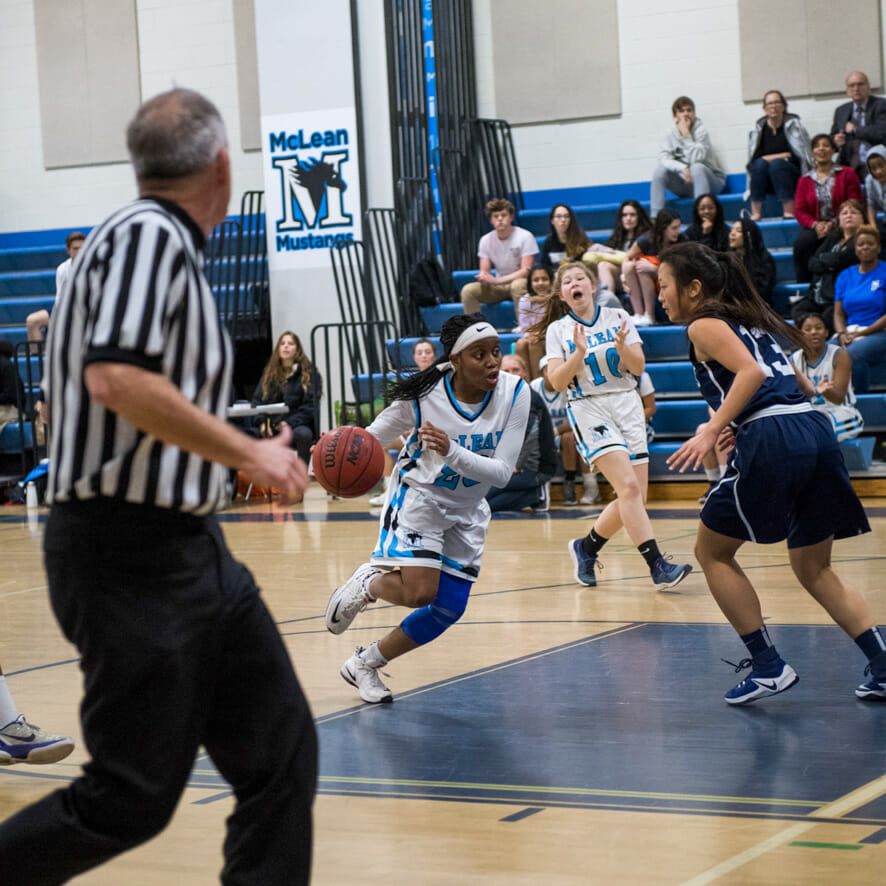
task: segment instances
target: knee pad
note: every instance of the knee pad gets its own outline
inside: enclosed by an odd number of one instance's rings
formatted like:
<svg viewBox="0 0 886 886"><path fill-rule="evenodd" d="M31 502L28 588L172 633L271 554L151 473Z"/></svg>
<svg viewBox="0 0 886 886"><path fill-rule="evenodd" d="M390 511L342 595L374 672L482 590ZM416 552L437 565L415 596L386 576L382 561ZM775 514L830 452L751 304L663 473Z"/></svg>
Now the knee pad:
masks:
<svg viewBox="0 0 886 886"><path fill-rule="evenodd" d="M413 642L423 645L435 639L458 620L465 611L472 583L466 579L454 576L441 572L437 593L433 601L428 605L415 610L401 622L400 627Z"/></svg>

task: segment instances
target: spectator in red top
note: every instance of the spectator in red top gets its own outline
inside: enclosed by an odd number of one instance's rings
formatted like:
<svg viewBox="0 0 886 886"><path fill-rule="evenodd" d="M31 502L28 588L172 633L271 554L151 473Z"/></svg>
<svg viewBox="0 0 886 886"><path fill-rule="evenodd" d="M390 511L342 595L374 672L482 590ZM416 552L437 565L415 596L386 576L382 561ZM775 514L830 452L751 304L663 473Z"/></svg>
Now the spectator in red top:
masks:
<svg viewBox="0 0 886 886"><path fill-rule="evenodd" d="M826 235L835 229L837 209L849 198L863 203L860 180L852 169L835 164L833 156L837 149L830 135L822 133L812 137L812 150L814 167L800 178L797 187L795 203L795 216L802 229L794 242L793 253L797 282L811 282L809 261Z"/></svg>

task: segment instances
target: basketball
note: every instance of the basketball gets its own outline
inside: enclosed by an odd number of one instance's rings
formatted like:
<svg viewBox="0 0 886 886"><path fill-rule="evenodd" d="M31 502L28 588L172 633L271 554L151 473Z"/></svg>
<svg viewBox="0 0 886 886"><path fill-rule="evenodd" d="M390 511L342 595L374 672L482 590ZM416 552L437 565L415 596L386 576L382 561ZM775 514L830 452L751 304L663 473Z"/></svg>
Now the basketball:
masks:
<svg viewBox="0 0 886 886"><path fill-rule="evenodd" d="M351 498L361 496L373 488L382 478L384 471L384 459L382 447L374 436L362 428L351 426L341 426L324 433L314 447L312 457L313 471L318 481L327 492L340 497Z"/></svg>

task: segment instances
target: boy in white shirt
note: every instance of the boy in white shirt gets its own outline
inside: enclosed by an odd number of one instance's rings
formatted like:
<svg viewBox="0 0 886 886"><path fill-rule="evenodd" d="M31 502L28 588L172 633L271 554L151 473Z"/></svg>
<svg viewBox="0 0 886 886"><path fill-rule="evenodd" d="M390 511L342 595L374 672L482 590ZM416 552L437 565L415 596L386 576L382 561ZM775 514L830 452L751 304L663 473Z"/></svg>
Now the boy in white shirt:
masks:
<svg viewBox="0 0 886 886"><path fill-rule="evenodd" d="M474 282L466 284L461 291L461 300L466 314L480 311L480 305L498 303L507 299L513 300L515 304L526 291L528 276L538 250L537 242L530 232L514 225L515 208L509 200L497 197L486 204L485 211L494 229L479 240L478 252L480 269Z"/></svg>

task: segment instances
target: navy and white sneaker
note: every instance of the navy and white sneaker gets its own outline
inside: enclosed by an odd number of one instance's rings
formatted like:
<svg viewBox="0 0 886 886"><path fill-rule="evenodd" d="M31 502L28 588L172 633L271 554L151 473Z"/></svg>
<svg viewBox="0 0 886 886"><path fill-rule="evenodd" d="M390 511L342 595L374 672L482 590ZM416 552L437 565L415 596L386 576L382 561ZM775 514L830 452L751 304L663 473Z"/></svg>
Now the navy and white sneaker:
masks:
<svg viewBox="0 0 886 886"><path fill-rule="evenodd" d="M588 587L595 587L596 583L595 568L602 568L602 564L598 564L596 557L587 554L583 546L583 538L572 539L568 544L569 553L574 565L574 576L577 582Z"/></svg>
<svg viewBox="0 0 886 886"><path fill-rule="evenodd" d="M671 588L680 583L692 570L691 564L678 564L672 563L664 556L660 556L654 563L650 572L656 590Z"/></svg>
<svg viewBox="0 0 886 886"><path fill-rule="evenodd" d="M740 705L778 694L790 688L799 681L799 677L790 665L778 658L775 662L761 670L754 669L747 678L724 694L724 700L731 705ZM734 667L737 673L753 664L751 659L745 659L737 664L723 660Z"/></svg>
<svg viewBox="0 0 886 886"><path fill-rule="evenodd" d="M370 564L360 565L347 581L333 592L328 603L325 620L327 629L332 633L337 635L343 633L350 625L356 616L377 599L369 591L369 584L374 577L381 574L380 570Z"/></svg>
<svg viewBox="0 0 886 886"><path fill-rule="evenodd" d="M886 702L886 684L875 679L871 680L858 686L855 691L856 696L862 700L874 702ZM869 664L864 671L865 676L871 675L871 668Z"/></svg>
<svg viewBox="0 0 886 886"><path fill-rule="evenodd" d="M40 764L54 763L66 757L73 751L75 744L71 737L52 735L26 721L24 715L20 716L0 729L0 765L9 765L17 763Z"/></svg>

